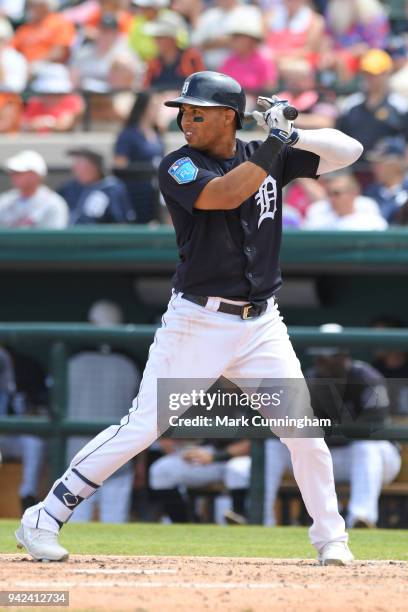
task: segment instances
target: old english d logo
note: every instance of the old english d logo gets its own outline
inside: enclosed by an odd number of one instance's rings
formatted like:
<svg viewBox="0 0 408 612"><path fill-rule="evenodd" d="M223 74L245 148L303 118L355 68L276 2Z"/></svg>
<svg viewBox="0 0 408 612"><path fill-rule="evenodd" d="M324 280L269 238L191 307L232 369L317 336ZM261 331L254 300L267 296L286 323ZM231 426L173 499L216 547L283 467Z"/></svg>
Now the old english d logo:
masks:
<svg viewBox="0 0 408 612"><path fill-rule="evenodd" d="M255 197L256 204L260 207L260 214L258 222L258 228L265 219L269 218L273 220L275 216L277 208L277 186L276 181L272 176L267 176L261 185Z"/></svg>
<svg viewBox="0 0 408 612"><path fill-rule="evenodd" d="M78 497L70 493L65 493L63 496L63 500L65 505L69 508L74 507L78 504Z"/></svg>
<svg viewBox="0 0 408 612"><path fill-rule="evenodd" d="M183 87L181 93L182 96L186 95L188 91L189 83L190 81L188 80L184 82Z"/></svg>

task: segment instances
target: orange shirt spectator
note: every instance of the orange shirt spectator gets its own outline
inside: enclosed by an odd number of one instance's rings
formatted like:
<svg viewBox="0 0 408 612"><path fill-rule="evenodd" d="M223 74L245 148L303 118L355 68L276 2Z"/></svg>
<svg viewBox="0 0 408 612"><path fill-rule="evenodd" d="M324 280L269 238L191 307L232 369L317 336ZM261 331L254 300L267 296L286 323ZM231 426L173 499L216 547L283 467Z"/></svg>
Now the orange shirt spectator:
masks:
<svg viewBox="0 0 408 612"><path fill-rule="evenodd" d="M76 34L74 26L64 18L61 14L52 12L50 8L52 4L51 0L30 0L28 6L28 22L17 28L11 43L13 47L24 55L29 62L42 61L55 61L64 62L67 58L69 54L69 49L73 42Z"/></svg>

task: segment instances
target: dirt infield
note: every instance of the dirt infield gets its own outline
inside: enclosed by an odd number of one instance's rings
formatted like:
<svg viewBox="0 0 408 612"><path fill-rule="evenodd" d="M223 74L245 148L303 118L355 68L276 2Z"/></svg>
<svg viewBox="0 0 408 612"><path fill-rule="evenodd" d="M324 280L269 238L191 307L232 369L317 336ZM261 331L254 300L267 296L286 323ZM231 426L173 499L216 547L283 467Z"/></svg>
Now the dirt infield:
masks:
<svg viewBox="0 0 408 612"><path fill-rule="evenodd" d="M400 561L362 561L345 568L322 568L314 561L249 558L178 557L72 556L67 563L50 564L31 562L26 555L0 555L0 590L68 590L70 594L70 610L132 610L136 612L197 612L206 611L239 612L302 611L338 612L384 611L402 612L407 610L408 592L408 563Z"/></svg>

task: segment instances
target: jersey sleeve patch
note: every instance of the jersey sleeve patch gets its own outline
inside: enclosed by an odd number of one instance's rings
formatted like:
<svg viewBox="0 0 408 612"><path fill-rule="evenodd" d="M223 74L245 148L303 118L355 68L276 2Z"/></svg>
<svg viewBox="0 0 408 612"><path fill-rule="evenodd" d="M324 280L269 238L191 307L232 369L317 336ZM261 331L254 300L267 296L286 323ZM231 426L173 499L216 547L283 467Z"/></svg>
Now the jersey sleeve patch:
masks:
<svg viewBox="0 0 408 612"><path fill-rule="evenodd" d="M168 170L168 172L178 184L184 184L189 183L195 180L197 176L198 172L198 168L189 157L184 157L179 159L172 164Z"/></svg>

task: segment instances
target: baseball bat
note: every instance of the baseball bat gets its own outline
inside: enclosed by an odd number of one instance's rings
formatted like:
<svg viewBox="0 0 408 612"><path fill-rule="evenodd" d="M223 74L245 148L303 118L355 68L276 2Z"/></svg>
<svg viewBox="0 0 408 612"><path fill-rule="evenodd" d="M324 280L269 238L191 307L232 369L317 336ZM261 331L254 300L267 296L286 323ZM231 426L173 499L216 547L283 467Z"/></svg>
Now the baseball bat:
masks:
<svg viewBox="0 0 408 612"><path fill-rule="evenodd" d="M283 109L283 114L285 118L286 119L290 121L295 121L299 114L297 109L293 106L288 106ZM244 118L246 121L253 120L252 113L246 113L248 112L244 113Z"/></svg>

